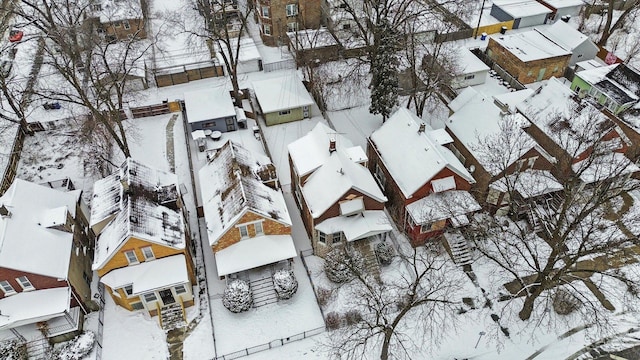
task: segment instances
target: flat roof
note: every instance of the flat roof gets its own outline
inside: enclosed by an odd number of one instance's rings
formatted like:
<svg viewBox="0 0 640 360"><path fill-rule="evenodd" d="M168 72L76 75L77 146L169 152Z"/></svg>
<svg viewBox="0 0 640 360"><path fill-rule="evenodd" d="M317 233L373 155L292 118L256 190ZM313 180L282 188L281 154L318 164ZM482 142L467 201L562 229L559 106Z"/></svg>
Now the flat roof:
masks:
<svg viewBox="0 0 640 360"><path fill-rule="evenodd" d="M506 13L511 16L515 19L521 18L529 16L533 16L552 13L552 10L543 5L535 0L494 0L493 5L498 7Z"/></svg>
<svg viewBox="0 0 640 360"><path fill-rule="evenodd" d="M269 79L253 82L254 91L261 108L264 113L270 113L278 111L292 109L306 106L310 106L314 104L313 100L300 79L296 76L291 74L279 78Z"/></svg>
<svg viewBox="0 0 640 360"><path fill-rule="evenodd" d="M223 86L209 88L195 91L185 92L184 96L185 100L186 114L189 123L193 123L208 120L228 117L237 115L236 113L231 96L228 89Z"/></svg>
<svg viewBox="0 0 640 360"><path fill-rule="evenodd" d="M521 61L525 62L562 56L570 56L571 52L563 48L555 43L535 29L534 30L504 35L494 36L490 38L495 41L508 50Z"/></svg>

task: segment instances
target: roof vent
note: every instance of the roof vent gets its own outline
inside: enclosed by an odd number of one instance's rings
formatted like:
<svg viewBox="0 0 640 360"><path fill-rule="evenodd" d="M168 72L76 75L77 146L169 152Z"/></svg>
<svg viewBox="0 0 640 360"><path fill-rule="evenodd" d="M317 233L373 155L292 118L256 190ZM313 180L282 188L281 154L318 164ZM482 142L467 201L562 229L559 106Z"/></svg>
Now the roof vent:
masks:
<svg viewBox="0 0 640 360"><path fill-rule="evenodd" d="M426 128L426 127L425 123L420 123L418 131L418 133L424 133Z"/></svg>
<svg viewBox="0 0 640 360"><path fill-rule="evenodd" d="M0 216L3 218L8 217L6 218L11 217L11 213L5 205L4 204L0 206Z"/></svg>
<svg viewBox="0 0 640 360"><path fill-rule="evenodd" d="M332 153L336 151L336 142L335 138L330 138L329 143L329 152Z"/></svg>

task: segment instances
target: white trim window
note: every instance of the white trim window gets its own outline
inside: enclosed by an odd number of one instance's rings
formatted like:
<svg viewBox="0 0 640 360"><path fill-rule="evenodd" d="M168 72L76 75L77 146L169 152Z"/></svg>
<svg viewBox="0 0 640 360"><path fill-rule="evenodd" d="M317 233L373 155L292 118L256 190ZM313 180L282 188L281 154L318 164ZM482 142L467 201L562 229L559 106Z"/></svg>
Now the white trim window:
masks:
<svg viewBox="0 0 640 360"><path fill-rule="evenodd" d="M130 284L123 287L123 290L125 294L127 297L131 297L133 294L133 289L132 284Z"/></svg>
<svg viewBox="0 0 640 360"><path fill-rule="evenodd" d="M290 108L289 110L283 110L278 112L279 116L289 115L291 112Z"/></svg>
<svg viewBox="0 0 640 360"><path fill-rule="evenodd" d="M297 32L299 28L298 23L299 22L289 22L291 23L287 23L287 32Z"/></svg>
<svg viewBox="0 0 640 360"><path fill-rule="evenodd" d="M129 21L130 20L123 20L123 26L125 30L129 30L131 27Z"/></svg>
<svg viewBox="0 0 640 360"><path fill-rule="evenodd" d="M142 247L141 250L145 259L145 261L152 260L156 259L151 246L145 246L147 247Z"/></svg>
<svg viewBox="0 0 640 360"><path fill-rule="evenodd" d="M157 301L157 297L155 293L153 292L151 293L147 293L143 295L144 301L147 303Z"/></svg>
<svg viewBox="0 0 640 360"><path fill-rule="evenodd" d="M326 234L318 230L317 231L317 238L319 243L326 245Z"/></svg>
<svg viewBox="0 0 640 360"><path fill-rule="evenodd" d="M270 16L270 8L267 6L262 6L261 9L261 16L267 18L271 17Z"/></svg>
<svg viewBox="0 0 640 360"><path fill-rule="evenodd" d="M139 261L134 250L128 250L124 252L124 254L127 259L129 265L132 265L139 264Z"/></svg>
<svg viewBox="0 0 640 360"><path fill-rule="evenodd" d="M178 295L182 294L187 293L187 290L184 284L179 285L175 286L174 291L175 289L175 294Z"/></svg>
<svg viewBox="0 0 640 360"><path fill-rule="evenodd" d="M7 280L2 280L4 281L0 281L0 287L6 296L11 295L16 293L16 291L15 290Z"/></svg>
<svg viewBox="0 0 640 360"><path fill-rule="evenodd" d="M20 285L23 289L24 291L35 290L35 288L26 276L21 276L17 278L16 279L16 280Z"/></svg>
<svg viewBox="0 0 640 360"><path fill-rule="evenodd" d="M287 4L286 7L286 15L287 17L294 16L298 15L298 5L296 4Z"/></svg>
<svg viewBox="0 0 640 360"><path fill-rule="evenodd" d="M238 228L240 233L241 238L248 238L249 236L248 230L248 226L246 225L237 225Z"/></svg>
<svg viewBox="0 0 640 360"><path fill-rule="evenodd" d="M375 174L374 172L375 177L378 181L379 185L384 189L386 185L386 177L382 169L379 164L380 163L376 163L375 166Z"/></svg>
<svg viewBox="0 0 640 360"><path fill-rule="evenodd" d="M265 234L264 233L263 225L261 221L257 221L259 222L254 223L254 228L256 236L261 235Z"/></svg>
<svg viewBox="0 0 640 360"><path fill-rule="evenodd" d="M263 32L265 35L269 35L270 37L271 33L271 26L268 24L263 24Z"/></svg>

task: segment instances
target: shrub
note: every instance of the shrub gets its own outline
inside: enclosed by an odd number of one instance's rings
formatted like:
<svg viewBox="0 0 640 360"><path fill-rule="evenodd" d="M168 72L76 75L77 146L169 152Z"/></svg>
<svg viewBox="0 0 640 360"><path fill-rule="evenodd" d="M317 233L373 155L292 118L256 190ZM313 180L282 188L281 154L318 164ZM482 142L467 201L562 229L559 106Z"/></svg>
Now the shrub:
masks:
<svg viewBox="0 0 640 360"><path fill-rule="evenodd" d="M345 320L347 325L354 325L362 321L363 320L362 315L358 310L350 310L345 313Z"/></svg>
<svg viewBox="0 0 640 360"><path fill-rule="evenodd" d="M11 360L27 360L28 358L26 347L26 345L15 340L6 341L0 342L0 359Z"/></svg>
<svg viewBox="0 0 640 360"><path fill-rule="evenodd" d="M90 331L86 331L65 344L65 345L56 351L55 358L61 360L78 360L82 359L91 352L94 346L96 340L95 333Z"/></svg>
<svg viewBox="0 0 640 360"><path fill-rule="evenodd" d="M356 273L362 273L365 267L364 258L360 252L356 250L347 250L338 248L331 251L325 256L325 260L324 269L328 279L333 282L338 283L342 283L350 281L355 277Z"/></svg>
<svg viewBox="0 0 640 360"><path fill-rule="evenodd" d="M275 288L276 293L279 299L285 300L286 299L290 299L296 292L298 288L298 283L293 272L294 271L282 269L275 272L272 276Z"/></svg>
<svg viewBox="0 0 640 360"><path fill-rule="evenodd" d="M338 329L341 325L342 321L342 318L340 314L336 312L328 312L326 316L326 325L329 330L334 330Z"/></svg>
<svg viewBox="0 0 640 360"><path fill-rule="evenodd" d="M253 303L251 290L248 282L238 279L234 279L229 283L225 289L222 300L223 306L232 312L237 313L249 310Z"/></svg>
<svg viewBox="0 0 640 360"><path fill-rule="evenodd" d="M385 266L391 264L395 252L392 246L388 242L385 241L378 243L375 247L374 251L380 264L385 265Z"/></svg>
<svg viewBox="0 0 640 360"><path fill-rule="evenodd" d="M327 304L332 295L332 291L328 289L324 288L318 288L317 291L317 299L320 306L323 307Z"/></svg>
<svg viewBox="0 0 640 360"><path fill-rule="evenodd" d="M560 315L567 315L578 309L580 305L579 300L575 296L565 289L558 288L553 296L553 307L556 313Z"/></svg>

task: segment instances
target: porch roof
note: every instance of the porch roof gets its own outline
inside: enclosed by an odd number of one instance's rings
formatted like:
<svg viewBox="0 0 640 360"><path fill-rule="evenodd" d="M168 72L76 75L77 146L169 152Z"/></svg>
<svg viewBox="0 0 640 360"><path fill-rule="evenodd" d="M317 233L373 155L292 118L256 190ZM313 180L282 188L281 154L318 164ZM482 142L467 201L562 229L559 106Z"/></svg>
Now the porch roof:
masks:
<svg viewBox="0 0 640 360"><path fill-rule="evenodd" d="M519 194L522 198L527 199L532 198L562 190L563 189L563 185L557 181L553 175L549 171L541 170L528 170L520 173L508 175L497 180L490 184L490 187L501 192L506 192L509 190L509 186Z"/></svg>
<svg viewBox="0 0 640 360"><path fill-rule="evenodd" d="M61 315L70 308L71 288L67 287L61 287L25 292L21 292L17 294L0 299L0 330L7 329L47 320Z"/></svg>
<svg viewBox="0 0 640 360"><path fill-rule="evenodd" d="M350 242L391 231L392 229L391 222L383 210L369 210L353 216L339 216L328 219L315 226L316 229L326 234L330 234L339 232L343 232L347 241Z"/></svg>
<svg viewBox="0 0 640 360"><path fill-rule="evenodd" d="M222 250L215 253L216 264L218 276L222 276L266 265L280 261L296 257L296 249L291 235L264 235L240 241Z"/></svg>
<svg viewBox="0 0 640 360"><path fill-rule="evenodd" d="M121 288L127 285L133 285L133 295L140 294L155 289L164 288L184 283L188 283L189 279L185 255L179 254L150 261L146 261L140 264L117 269L111 271L100 279L102 283L114 289Z"/></svg>
<svg viewBox="0 0 640 360"><path fill-rule="evenodd" d="M451 190L432 194L421 199L406 206L406 210L417 224L421 224L434 221L455 218L473 211L478 211L481 207L469 192L461 190Z"/></svg>

